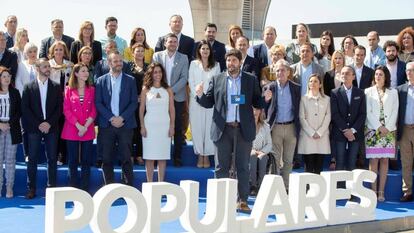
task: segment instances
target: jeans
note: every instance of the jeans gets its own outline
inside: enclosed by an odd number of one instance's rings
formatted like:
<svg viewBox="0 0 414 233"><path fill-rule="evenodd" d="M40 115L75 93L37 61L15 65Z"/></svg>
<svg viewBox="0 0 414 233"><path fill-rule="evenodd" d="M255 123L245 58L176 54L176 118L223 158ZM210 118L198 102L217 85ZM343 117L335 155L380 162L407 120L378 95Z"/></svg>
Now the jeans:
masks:
<svg viewBox="0 0 414 233"><path fill-rule="evenodd" d="M90 170L90 166L92 157L92 150L93 140L85 141L76 141L66 140L67 144L68 164L69 169L68 173L69 179L69 185L73 187L79 187L84 191L88 191L89 187ZM81 172L80 181L79 183L78 170L79 160L81 165ZM79 148L80 147L81 152L79 155ZM79 185L80 182L80 186Z"/></svg>

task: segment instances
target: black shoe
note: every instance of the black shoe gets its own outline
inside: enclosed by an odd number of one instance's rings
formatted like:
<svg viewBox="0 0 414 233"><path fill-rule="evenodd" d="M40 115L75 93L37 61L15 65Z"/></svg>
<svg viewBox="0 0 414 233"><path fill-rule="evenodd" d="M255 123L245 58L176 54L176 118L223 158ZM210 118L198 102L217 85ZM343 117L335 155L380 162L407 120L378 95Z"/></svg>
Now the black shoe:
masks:
<svg viewBox="0 0 414 233"><path fill-rule="evenodd" d="M403 197L400 198L400 202L410 202L414 199L413 198L412 194L404 194Z"/></svg>
<svg viewBox="0 0 414 233"><path fill-rule="evenodd" d="M25 196L26 199L32 199L36 197L36 191L34 189L30 189Z"/></svg>
<svg viewBox="0 0 414 233"><path fill-rule="evenodd" d="M250 196L257 196L258 192L257 188L255 186L251 186L250 191Z"/></svg>
<svg viewBox="0 0 414 233"><path fill-rule="evenodd" d="M392 170L399 170L398 161L393 159L391 160L390 158L389 163L389 169Z"/></svg>
<svg viewBox="0 0 414 233"><path fill-rule="evenodd" d="M96 160L95 167L97 168L101 168L102 166L102 160Z"/></svg>
<svg viewBox="0 0 414 233"><path fill-rule="evenodd" d="M182 163L180 159L175 159L174 162L174 166L177 167L182 167Z"/></svg>

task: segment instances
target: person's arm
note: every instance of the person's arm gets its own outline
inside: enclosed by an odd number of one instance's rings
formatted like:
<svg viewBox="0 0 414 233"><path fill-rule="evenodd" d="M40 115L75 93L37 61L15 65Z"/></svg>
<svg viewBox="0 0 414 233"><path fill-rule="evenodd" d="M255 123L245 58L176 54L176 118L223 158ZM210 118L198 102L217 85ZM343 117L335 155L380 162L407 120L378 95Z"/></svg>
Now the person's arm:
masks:
<svg viewBox="0 0 414 233"><path fill-rule="evenodd" d="M398 94L396 90L395 89L391 89L389 92L390 97L393 101L389 102L391 103L391 106L383 106L386 107L390 107L392 108L391 113L386 120L386 124L385 126L389 131L393 131L397 128L396 127L398 117L399 103Z"/></svg>
<svg viewBox="0 0 414 233"><path fill-rule="evenodd" d="M70 91L69 87L66 87L65 92L63 103L63 112L66 121L73 125L77 125L75 124L78 123L78 120L76 116L72 113L71 108L71 104L70 95L71 91Z"/></svg>
<svg viewBox="0 0 414 233"><path fill-rule="evenodd" d="M371 125L372 125L374 130L378 130L382 125L379 120L379 116L374 114L375 109L374 108L372 105L374 101L376 102L376 100L373 100L370 98L370 94L371 88L369 88L365 90L365 93L368 98L366 98L366 105L367 117L366 121Z"/></svg>
<svg viewBox="0 0 414 233"><path fill-rule="evenodd" d="M95 103L95 88L93 87L92 86L90 90L91 92L91 100L90 100L92 104L91 103L91 108L89 112L89 115L86 122L84 126L86 127L90 127L88 126L93 123L96 117L97 113Z"/></svg>
<svg viewBox="0 0 414 233"><path fill-rule="evenodd" d="M302 100L300 101L299 110L299 118L301 127L306 134L310 137L313 137L314 133L315 135L316 130L310 126L306 118L306 111L305 107L304 98L306 98L307 97L302 97Z"/></svg>
<svg viewBox="0 0 414 233"><path fill-rule="evenodd" d="M170 137L174 136L175 126L175 114L174 99L174 95L170 87L169 89L167 89L169 96L169 114L170 118L169 133L169 137Z"/></svg>
<svg viewBox="0 0 414 233"><path fill-rule="evenodd" d="M180 57L182 58L184 63L180 70L179 76L179 80L171 86L173 93L177 93L181 91L183 91L183 89L185 89L188 79L188 67L189 65L187 56L184 55Z"/></svg>
<svg viewBox="0 0 414 233"><path fill-rule="evenodd" d="M51 127L53 126L57 126L58 124L58 122L62 114L63 110L63 96L59 85L51 85L47 88L53 89L52 88L55 90L48 90L49 93L49 91L53 91L55 92L55 96L51 98L56 98L55 106L54 106L52 114L50 114L50 117L45 120ZM49 100L45 101L48 102L48 101Z"/></svg>
<svg viewBox="0 0 414 233"><path fill-rule="evenodd" d="M157 52L161 51L165 49L164 44L164 37L159 37L155 47L155 52Z"/></svg>
<svg viewBox="0 0 414 233"><path fill-rule="evenodd" d="M215 103L214 98L214 80L215 78L213 77L210 82L209 85L208 89L206 93L201 95L197 95L196 98L197 103L199 103L202 107L207 108L211 108L213 107Z"/></svg>
<svg viewBox="0 0 414 233"><path fill-rule="evenodd" d="M332 93L331 96L331 102L330 100L331 106L331 117L333 124L334 124L342 131L349 128L346 123L344 119L342 117L339 111L338 100L336 94L337 93Z"/></svg>
<svg viewBox="0 0 414 233"><path fill-rule="evenodd" d="M146 131L145 125L144 116L146 105L146 95L148 91L149 90L144 87L142 91L141 92L140 98L141 102L139 109L139 112L140 126L137 127L140 127L141 136L146 137L147 132Z"/></svg>

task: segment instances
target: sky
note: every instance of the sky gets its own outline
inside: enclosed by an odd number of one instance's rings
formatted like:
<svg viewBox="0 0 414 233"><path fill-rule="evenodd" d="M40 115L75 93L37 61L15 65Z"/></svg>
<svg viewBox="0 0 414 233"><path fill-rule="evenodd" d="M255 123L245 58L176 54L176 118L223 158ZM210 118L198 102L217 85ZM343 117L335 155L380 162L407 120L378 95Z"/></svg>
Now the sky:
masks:
<svg viewBox="0 0 414 233"><path fill-rule="evenodd" d="M176 14L182 15L184 22L183 34L194 36L192 17L188 0L123 0L119 1L107 0L70 0L66 1L46 0L1 0L1 6L0 21L2 25L8 14L13 14L17 16L19 21L19 26L28 29L30 40L40 46L40 40L51 35L50 20L60 18L64 20L66 34L76 38L81 22L88 20L94 22L96 39L102 38L105 34L105 17L114 16L118 18L119 24L118 35L129 41L132 29L139 26L145 28L147 33L147 40L152 47L156 45L157 38L169 32L168 22L171 15ZM391 5L389 0L349 0L345 1L329 0L316 0L312 1L302 0L296 0L294 4L286 4L287 1L272 0L265 24L276 27L278 34L277 41L286 42L290 39L291 31L291 25L301 22L308 23L341 22L346 22L370 20L401 19L413 18L414 7L411 0L394 0ZM337 45L340 40L336 40Z"/></svg>

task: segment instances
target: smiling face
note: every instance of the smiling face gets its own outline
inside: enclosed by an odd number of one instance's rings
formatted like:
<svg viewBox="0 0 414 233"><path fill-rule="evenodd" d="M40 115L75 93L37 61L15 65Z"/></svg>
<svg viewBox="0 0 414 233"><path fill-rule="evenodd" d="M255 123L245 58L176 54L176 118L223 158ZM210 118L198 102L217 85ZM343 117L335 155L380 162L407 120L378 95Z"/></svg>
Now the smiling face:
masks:
<svg viewBox="0 0 414 233"><path fill-rule="evenodd" d="M406 33L403 36L402 41L403 47L406 49L413 49L414 47L414 38L410 35L412 34Z"/></svg>
<svg viewBox="0 0 414 233"><path fill-rule="evenodd" d="M208 59L208 58L210 54L210 49L208 45L206 44L204 44L200 47L199 52L201 56L201 58Z"/></svg>
<svg viewBox="0 0 414 233"><path fill-rule="evenodd" d="M241 63L239 59L235 56L228 56L226 59L226 64L227 70L230 75L234 74L238 74L240 70Z"/></svg>
<svg viewBox="0 0 414 233"><path fill-rule="evenodd" d="M53 58L55 58L57 60L62 60L64 56L64 49L63 45L59 44L57 44L54 49L53 52Z"/></svg>
<svg viewBox="0 0 414 233"><path fill-rule="evenodd" d="M75 75L79 81L87 82L86 81L88 80L89 76L89 70L87 66L82 66L77 73L76 71L75 74Z"/></svg>
<svg viewBox="0 0 414 233"><path fill-rule="evenodd" d="M215 41L216 36L217 32L216 28L214 27L207 27L205 31L205 34L204 34L206 38L207 41L211 42Z"/></svg>
<svg viewBox="0 0 414 233"><path fill-rule="evenodd" d="M173 16L170 20L169 27L170 25L171 32L174 32L172 33L177 34L181 32L183 27L183 21L181 17L179 16Z"/></svg>
<svg viewBox="0 0 414 233"><path fill-rule="evenodd" d="M136 47L133 52L134 58L134 59L139 60L143 60L145 51L146 50L142 47Z"/></svg>
<svg viewBox="0 0 414 233"><path fill-rule="evenodd" d="M12 75L11 77L11 74L7 71L3 71L1 75L0 76L0 83L2 87L5 87L10 85Z"/></svg>
<svg viewBox="0 0 414 233"><path fill-rule="evenodd" d="M160 84L162 79L162 71L161 67L157 66L155 66L152 74L153 83L156 84Z"/></svg>
<svg viewBox="0 0 414 233"><path fill-rule="evenodd" d="M274 44L277 36L275 31L274 28L268 27L267 27L264 32L263 35L263 39L267 46L271 45L270 46Z"/></svg>

